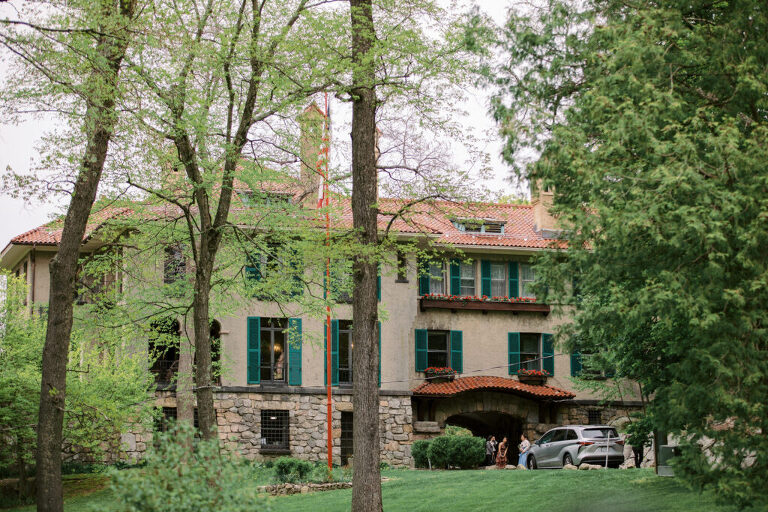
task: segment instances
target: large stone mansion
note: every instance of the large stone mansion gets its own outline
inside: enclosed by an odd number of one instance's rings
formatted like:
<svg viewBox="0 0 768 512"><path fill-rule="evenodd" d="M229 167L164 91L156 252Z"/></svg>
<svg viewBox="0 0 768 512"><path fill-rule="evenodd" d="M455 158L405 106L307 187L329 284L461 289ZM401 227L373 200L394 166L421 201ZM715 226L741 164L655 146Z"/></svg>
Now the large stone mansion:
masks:
<svg viewBox="0 0 768 512"><path fill-rule="evenodd" d="M380 281L380 301L388 313L380 325L380 424L382 460L394 466L411 466L410 447L414 440L438 436L448 424L466 427L479 436L495 435L517 439L524 431L534 438L556 424L589 424L619 422L641 404L631 400L600 405L599 397L575 389L572 379L580 370L579 358L559 351L552 338L559 325L570 320L566 312L555 312L529 290L535 274L529 258L561 242L555 220L548 214L552 193L538 190L530 204L487 204L472 218L458 218L447 211L424 218L434 245L446 248L446 260L423 265L414 257L395 257ZM237 314L222 318L216 328L225 360L232 362L215 393L220 437L248 458L260 459L286 454L311 460L323 460L326 456L325 348L321 344L289 343L287 329L294 334L315 332L322 340L323 321L311 317L286 317L282 306L255 298L243 299ZM334 310L331 345L332 357L334 459L346 462L352 455L352 359L354 335L351 329L351 304L339 304ZM49 263L56 251L61 231L48 224L14 237L0 255L0 266L27 278L30 305L46 303L49 290ZM122 436L128 456L139 457L148 445L150 433L127 433ZM160 384L165 384L178 356L170 350L152 366ZM175 414L175 392L162 385L157 390L157 403L167 417ZM98 237L89 236L99 227L94 223L82 251L95 250ZM456 377L438 375L433 374L433 368L452 368ZM454 261L448 254L457 247L468 257ZM518 375L521 370L538 370L546 375Z"/></svg>

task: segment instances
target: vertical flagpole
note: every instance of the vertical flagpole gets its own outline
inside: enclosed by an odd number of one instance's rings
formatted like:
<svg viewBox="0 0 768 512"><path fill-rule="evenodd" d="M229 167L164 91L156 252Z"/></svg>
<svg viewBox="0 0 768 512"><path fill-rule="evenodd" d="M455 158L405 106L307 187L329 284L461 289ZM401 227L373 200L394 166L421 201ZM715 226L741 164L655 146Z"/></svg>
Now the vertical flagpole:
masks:
<svg viewBox="0 0 768 512"><path fill-rule="evenodd" d="M326 91L325 96L325 123L323 137L324 146L322 150L324 154L323 165L323 193L325 212L326 234L326 244L327 252L326 261L325 298L327 302L326 309L326 368L327 418L327 460L329 475L332 470L332 451L333 445L332 414L333 409L332 404L332 346L331 311L328 291L330 284L330 226L328 183L329 137L329 121L328 96Z"/></svg>

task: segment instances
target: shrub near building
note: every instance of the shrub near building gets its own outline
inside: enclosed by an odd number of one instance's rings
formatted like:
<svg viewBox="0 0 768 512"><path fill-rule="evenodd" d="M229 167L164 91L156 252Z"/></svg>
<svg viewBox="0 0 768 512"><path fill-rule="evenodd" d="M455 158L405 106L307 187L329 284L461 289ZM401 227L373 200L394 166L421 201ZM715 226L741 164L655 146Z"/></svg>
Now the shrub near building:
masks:
<svg viewBox="0 0 768 512"><path fill-rule="evenodd" d="M453 468L470 469L478 467L483 461L485 457L485 442L483 438L463 435L444 435L429 441L424 440L415 442L412 447L412 454L416 467L429 467L430 463L432 468Z"/></svg>

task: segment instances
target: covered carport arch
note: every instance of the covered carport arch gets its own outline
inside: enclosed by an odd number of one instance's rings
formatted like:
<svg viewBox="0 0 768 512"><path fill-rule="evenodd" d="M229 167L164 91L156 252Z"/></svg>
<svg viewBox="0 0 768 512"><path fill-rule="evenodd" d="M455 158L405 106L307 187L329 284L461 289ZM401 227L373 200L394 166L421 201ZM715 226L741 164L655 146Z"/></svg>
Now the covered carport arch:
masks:
<svg viewBox="0 0 768 512"><path fill-rule="evenodd" d="M468 428L474 435L486 438L493 434L500 441L504 435L510 439L510 456L515 456L520 434L524 432L531 437L565 420L567 408L562 404L573 398L573 393L549 386L523 383L513 378L477 376L456 378L450 381L428 381L413 389L414 414L416 421L436 422L442 432L447 424Z"/></svg>

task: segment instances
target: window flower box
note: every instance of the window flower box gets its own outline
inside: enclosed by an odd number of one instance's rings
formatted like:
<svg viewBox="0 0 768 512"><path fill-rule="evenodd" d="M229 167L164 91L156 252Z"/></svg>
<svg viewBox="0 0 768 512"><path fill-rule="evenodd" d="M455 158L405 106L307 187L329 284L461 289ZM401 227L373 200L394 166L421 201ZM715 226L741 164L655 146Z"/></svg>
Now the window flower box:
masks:
<svg viewBox="0 0 768 512"><path fill-rule="evenodd" d="M544 370L539 370L519 369L516 374L520 382L537 385L541 385L545 383L548 377L552 376L548 371Z"/></svg>
<svg viewBox="0 0 768 512"><path fill-rule="evenodd" d="M533 297L509 297L467 296L436 294L425 294L420 297L420 308L422 312L428 309L449 309L453 311L462 310L499 311L509 311L514 313L523 312L537 312L546 315L550 313L550 306L539 302Z"/></svg>
<svg viewBox="0 0 768 512"><path fill-rule="evenodd" d="M456 376L456 372L452 368L444 367L429 367L424 370L426 380L433 382L449 382L454 380Z"/></svg>

